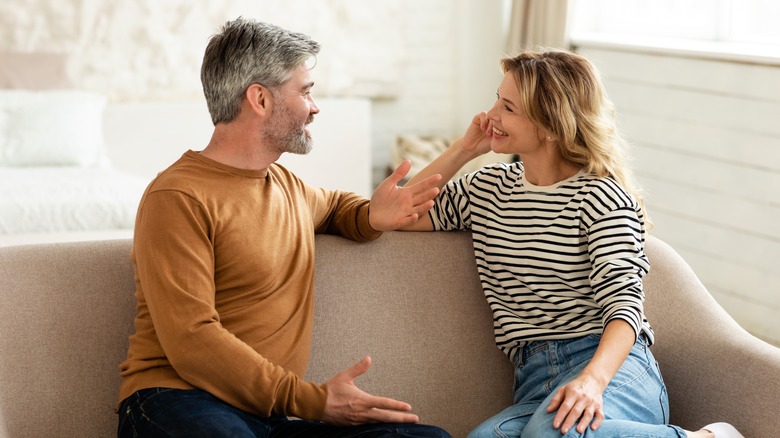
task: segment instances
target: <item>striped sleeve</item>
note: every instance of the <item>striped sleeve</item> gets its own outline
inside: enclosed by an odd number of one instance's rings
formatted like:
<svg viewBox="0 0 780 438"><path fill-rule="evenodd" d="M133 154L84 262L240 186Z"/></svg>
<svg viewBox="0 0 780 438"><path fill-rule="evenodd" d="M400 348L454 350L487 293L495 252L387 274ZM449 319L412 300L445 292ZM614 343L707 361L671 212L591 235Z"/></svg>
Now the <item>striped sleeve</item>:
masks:
<svg viewBox="0 0 780 438"><path fill-rule="evenodd" d="M444 186L441 192L434 200L434 207L428 211L435 231L446 231L467 229L471 227L471 208L468 194L468 190L473 174L469 174L448 183Z"/></svg>
<svg viewBox="0 0 780 438"><path fill-rule="evenodd" d="M590 281L596 302L602 309L602 320L603 326L616 319L624 320L630 324L638 337L642 330L644 319L643 305L644 297L642 279L649 270L650 266L644 251L644 220L640 209L634 200L630 198L612 180L601 180L607 182L594 188L593 196L586 198L584 212L585 217L583 223L587 226L588 251L592 267Z"/></svg>

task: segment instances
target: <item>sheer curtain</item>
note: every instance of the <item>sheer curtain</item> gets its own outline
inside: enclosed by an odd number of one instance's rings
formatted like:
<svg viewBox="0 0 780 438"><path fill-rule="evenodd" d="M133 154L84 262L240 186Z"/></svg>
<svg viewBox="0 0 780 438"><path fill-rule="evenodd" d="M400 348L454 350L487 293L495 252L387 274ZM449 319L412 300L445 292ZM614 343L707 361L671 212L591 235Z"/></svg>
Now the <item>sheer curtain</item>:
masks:
<svg viewBox="0 0 780 438"><path fill-rule="evenodd" d="M567 27L569 0L513 0L509 22L509 31L507 45L507 50L510 55L525 49L531 49L543 47L569 49Z"/></svg>

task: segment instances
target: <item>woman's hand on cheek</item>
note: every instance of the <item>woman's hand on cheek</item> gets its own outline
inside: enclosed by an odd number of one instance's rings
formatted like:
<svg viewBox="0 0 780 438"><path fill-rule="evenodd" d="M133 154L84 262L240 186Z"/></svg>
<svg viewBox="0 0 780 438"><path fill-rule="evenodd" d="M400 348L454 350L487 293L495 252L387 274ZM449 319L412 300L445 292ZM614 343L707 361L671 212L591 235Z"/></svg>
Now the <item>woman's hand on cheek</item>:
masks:
<svg viewBox="0 0 780 438"><path fill-rule="evenodd" d="M462 141L462 147L465 151L470 152L477 156L490 152L490 146L492 130L492 124L488 117L486 112L482 112L474 116L471 123L467 129Z"/></svg>

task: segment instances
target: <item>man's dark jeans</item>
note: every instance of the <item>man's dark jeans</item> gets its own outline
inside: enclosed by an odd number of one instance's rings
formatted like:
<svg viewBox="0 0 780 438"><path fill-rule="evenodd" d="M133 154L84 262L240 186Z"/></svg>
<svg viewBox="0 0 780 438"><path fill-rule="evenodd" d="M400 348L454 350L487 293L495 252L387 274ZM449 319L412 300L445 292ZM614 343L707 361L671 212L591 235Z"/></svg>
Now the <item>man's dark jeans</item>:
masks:
<svg viewBox="0 0 780 438"><path fill-rule="evenodd" d="M334 438L411 437L449 438L450 434L437 427L415 424L373 424L351 427L337 427L318 422L288 419L282 416L264 418L250 414L234 407L201 390L182 390L163 388L152 388L136 392L122 402L119 409L118 438L142 437L186 437L190 438L203 437L330 437Z"/></svg>

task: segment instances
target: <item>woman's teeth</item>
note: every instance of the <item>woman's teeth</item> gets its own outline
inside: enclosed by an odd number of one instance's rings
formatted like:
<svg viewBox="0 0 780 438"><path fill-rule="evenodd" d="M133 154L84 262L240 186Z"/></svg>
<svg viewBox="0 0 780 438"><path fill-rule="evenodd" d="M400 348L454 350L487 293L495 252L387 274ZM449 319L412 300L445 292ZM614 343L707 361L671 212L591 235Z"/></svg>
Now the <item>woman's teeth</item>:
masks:
<svg viewBox="0 0 780 438"><path fill-rule="evenodd" d="M509 135L507 133L500 130L494 127L493 128L493 133L500 136L505 136Z"/></svg>

